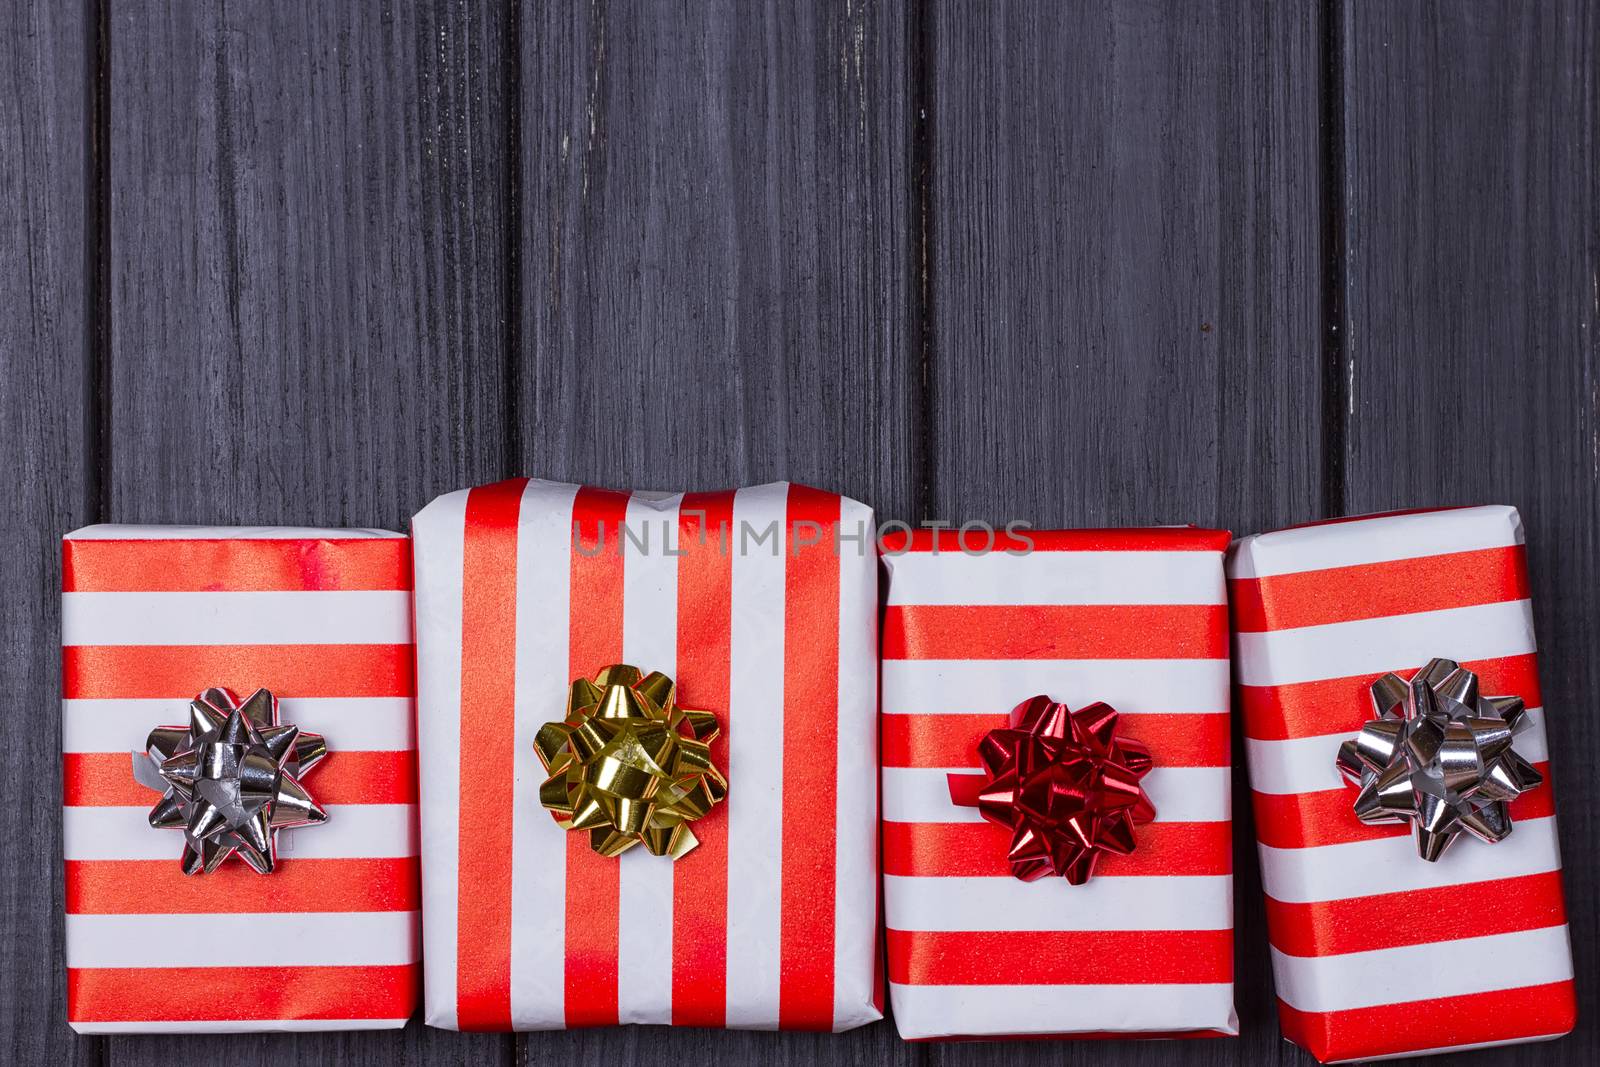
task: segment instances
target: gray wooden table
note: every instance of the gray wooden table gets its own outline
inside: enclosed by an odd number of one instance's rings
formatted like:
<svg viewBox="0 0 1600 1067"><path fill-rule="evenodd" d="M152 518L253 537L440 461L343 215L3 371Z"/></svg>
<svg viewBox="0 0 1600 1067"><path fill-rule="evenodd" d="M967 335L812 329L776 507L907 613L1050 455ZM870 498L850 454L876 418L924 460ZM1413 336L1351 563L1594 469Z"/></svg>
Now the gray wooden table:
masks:
<svg viewBox="0 0 1600 1067"><path fill-rule="evenodd" d="M1238 1000L1245 1034L1234 1042L905 1045L886 1023L837 1037L632 1029L511 1037L407 1030L355 1035L74 1039L62 1020L57 537L90 521L394 526L438 492L519 473L640 487L709 488L786 476L849 492L896 519L1027 519L1039 525L1201 522L1244 532L1327 515L1452 502L1514 502L1528 522L1583 1022L1563 1043L1472 1054L1478 1065L1600 1062L1595 1002L1600 836L1600 545L1600 222L1600 9L1584 0L1429 3L1283 2L572 2L225 3L220 0L7 0L0 8L0 452L6 472L0 706L0 1063L680 1063L988 1065L1308 1063L1275 1030L1248 805L1238 803Z"/></svg>

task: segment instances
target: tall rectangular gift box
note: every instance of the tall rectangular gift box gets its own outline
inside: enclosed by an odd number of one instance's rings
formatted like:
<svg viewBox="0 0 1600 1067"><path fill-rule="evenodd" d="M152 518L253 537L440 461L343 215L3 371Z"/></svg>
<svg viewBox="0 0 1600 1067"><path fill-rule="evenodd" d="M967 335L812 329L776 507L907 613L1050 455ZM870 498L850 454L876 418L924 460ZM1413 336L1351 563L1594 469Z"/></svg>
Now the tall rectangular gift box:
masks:
<svg viewBox="0 0 1600 1067"><path fill-rule="evenodd" d="M1243 539L1230 561L1241 700L1280 1018L1284 1035L1325 1062L1400 1056L1553 1038L1574 1026L1575 1005L1552 792L1547 781L1547 753L1522 526L1515 508L1491 506L1373 516L1290 529ZM1392 819L1368 824L1355 814L1357 802ZM1366 763L1352 745L1341 758L1341 745L1361 735Z"/></svg>
<svg viewBox="0 0 1600 1067"><path fill-rule="evenodd" d="M894 1020L906 1039L1019 1035L1124 1036L1220 1036L1238 1033L1233 1003L1228 630L1222 560L1230 536L1221 530L1161 529L1035 531L997 536L926 531L884 541L890 583L882 649L884 856L889 978ZM1081 842L1096 843L1091 873Z"/></svg>
<svg viewBox="0 0 1600 1067"><path fill-rule="evenodd" d="M427 1022L464 1030L544 1029L637 1023L840 1031L881 1017L877 955L876 652L877 570L870 508L833 494L785 482L714 493L652 494L519 479L441 496L415 517ZM678 755L662 755L663 723L674 705L706 713L675 725ZM686 823L675 796L725 779ZM623 663L650 677L605 671ZM682 779L685 752L696 760Z"/></svg>
<svg viewBox="0 0 1600 1067"><path fill-rule="evenodd" d="M63 548L63 728L65 928L69 1023L80 1032L315 1030L400 1027L414 1010L419 978L409 541L399 535L365 530L100 526L67 534ZM187 821L210 802L242 819L211 827ZM166 770L189 791L184 797L156 770L155 755L175 757ZM189 825L199 834L195 873L185 874ZM252 838L252 827L313 822L319 812L326 820ZM239 722L229 726L233 701L242 704ZM275 695L280 728L270 724Z"/></svg>

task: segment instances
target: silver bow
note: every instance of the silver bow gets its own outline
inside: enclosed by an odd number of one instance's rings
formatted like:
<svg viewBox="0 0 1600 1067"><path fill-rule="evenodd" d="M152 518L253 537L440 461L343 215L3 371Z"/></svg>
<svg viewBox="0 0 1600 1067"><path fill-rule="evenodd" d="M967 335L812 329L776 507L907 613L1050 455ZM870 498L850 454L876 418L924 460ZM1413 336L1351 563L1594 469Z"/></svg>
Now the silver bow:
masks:
<svg viewBox="0 0 1600 1067"><path fill-rule="evenodd" d="M1491 844L1502 840L1513 831L1507 803L1543 782L1541 774L1511 748L1513 734L1526 724L1524 700L1515 696L1480 696L1477 674L1448 659L1435 658L1407 682L1391 672L1374 682L1369 690L1378 718L1366 723L1358 737L1342 742L1336 764L1345 777L1361 787L1353 809L1362 822L1372 824L1411 821L1418 854L1425 860L1436 862L1462 829Z"/></svg>
<svg viewBox="0 0 1600 1067"><path fill-rule="evenodd" d="M155 728L147 739L147 753L166 789L148 816L152 828L181 828L186 836L181 862L184 873L211 872L236 851L257 873L270 874L276 865L276 831L322 822L328 817L298 781L328 753L322 736L278 723L278 701L270 691L260 688L240 705L229 690L211 687L190 703L190 725Z"/></svg>

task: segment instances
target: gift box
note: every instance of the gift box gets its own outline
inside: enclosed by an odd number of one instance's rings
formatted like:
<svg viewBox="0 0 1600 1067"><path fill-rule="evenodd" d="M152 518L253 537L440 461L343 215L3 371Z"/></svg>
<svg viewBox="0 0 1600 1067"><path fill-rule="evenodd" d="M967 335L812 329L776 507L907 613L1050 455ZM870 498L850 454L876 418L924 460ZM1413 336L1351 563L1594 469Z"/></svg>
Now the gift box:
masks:
<svg viewBox="0 0 1600 1067"><path fill-rule="evenodd" d="M877 569L870 508L828 492L782 483L710 493L652 495L520 479L441 496L415 517L426 1016L430 1025L467 1030L545 1029L637 1023L840 1031L881 1017L877 956L876 653ZM673 784L653 778L666 723L681 755L695 749L715 770L695 777L703 810L686 823L660 805ZM596 701L633 716L597 723ZM642 809L653 812L643 830L626 819ZM674 704L698 711L686 721L666 711ZM640 671L622 678L612 669L625 664Z"/></svg>
<svg viewBox="0 0 1600 1067"><path fill-rule="evenodd" d="M884 540L889 579L882 652L884 856L889 979L894 1021L907 1039L1039 1035L1162 1037L1234 1035L1228 630L1222 559L1229 535L1221 531L1163 528L981 534L925 531ZM1074 765L1106 768L1047 739L1052 721L1066 741L1116 738L1112 755L1132 770L1119 778L1075 778ZM1077 799L1142 788L1146 802L1084 830ZM1007 759L1017 778L990 786L988 770ZM1048 825L1032 818L1053 804L1058 818ZM1091 857L1070 838L1103 842ZM995 732L1025 726L1027 742ZM987 789L988 807L972 806Z"/></svg>
<svg viewBox="0 0 1600 1067"><path fill-rule="evenodd" d="M1515 508L1496 506L1392 514L1336 521L1245 538L1229 562L1240 693L1281 1025L1285 1036L1325 1062L1421 1054L1557 1037L1574 1026L1575 1005L1554 813L1548 766L1522 526Z"/></svg>
<svg viewBox="0 0 1600 1067"><path fill-rule="evenodd" d="M314 1030L400 1027L415 1008L419 976L409 541L400 535L362 530L100 526L67 534L63 548L63 747L66 964L69 1024L79 1032Z"/></svg>

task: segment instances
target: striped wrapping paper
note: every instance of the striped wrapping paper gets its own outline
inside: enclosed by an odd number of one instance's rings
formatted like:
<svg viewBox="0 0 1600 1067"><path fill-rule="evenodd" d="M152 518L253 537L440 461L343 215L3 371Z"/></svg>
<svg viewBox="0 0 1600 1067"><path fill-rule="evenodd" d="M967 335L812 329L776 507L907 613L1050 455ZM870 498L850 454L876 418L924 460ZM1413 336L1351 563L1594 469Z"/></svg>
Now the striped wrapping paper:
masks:
<svg viewBox="0 0 1600 1067"><path fill-rule="evenodd" d="M66 535L63 573L63 729L65 928L69 1023L78 1032L335 1030L401 1027L414 1009L419 981L409 542L399 535L371 530L101 526ZM146 816L161 794L134 781L133 767L153 726L187 724L189 700L212 685L229 688L242 697L263 686L280 697L283 720L325 735L331 753L304 780L329 817L326 824L278 833L279 868L263 877L233 857L211 874L182 875L182 832L150 828Z"/></svg>
<svg viewBox="0 0 1600 1067"><path fill-rule="evenodd" d="M1230 563L1241 699L1281 1022L1285 1036L1326 1062L1412 1055L1556 1037L1574 1026L1575 1003L1522 529L1516 509L1496 506L1406 513L1337 521L1246 538ZM1388 670L1407 678L1434 656L1456 660L1479 674L1483 694L1521 696L1533 727L1516 735L1515 749L1547 775L1547 783L1511 804L1514 833L1493 847L1464 835L1433 865L1417 857L1408 826L1366 826L1351 812L1356 790L1334 770L1337 747L1373 716L1367 686Z"/></svg>
<svg viewBox="0 0 1600 1067"><path fill-rule="evenodd" d="M425 1014L430 1025L467 1030L544 1029L642 1023L719 1027L843 1030L881 1017L877 956L876 649L877 573L869 508L829 493L787 483L688 495L628 493L520 479L443 496L415 517L425 912ZM673 676L683 705L714 711L724 728L711 753L729 780L728 798L692 826L701 844L676 863L638 848L611 860L591 852L587 834L564 832L537 800L544 774L533 747L540 724L564 718L569 681L617 661Z"/></svg>
<svg viewBox="0 0 1600 1067"><path fill-rule="evenodd" d="M882 654L885 905L893 1014L902 1037L917 1039L987 1035L1192 1036L1237 1034L1233 1005L1228 638L1222 559L1229 534L1188 528L1041 532L999 539L986 555L963 554L956 535L922 533L884 545L890 574ZM1006 859L1010 833L949 800L947 773L979 769L977 742L1021 700L1042 693L1076 708L1101 700L1121 711L1121 734L1148 744L1155 766L1142 782L1157 811L1157 821L1139 828L1137 850L1129 857L1104 857L1087 885L1073 886L1056 876L1026 884L1011 875Z"/></svg>

